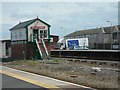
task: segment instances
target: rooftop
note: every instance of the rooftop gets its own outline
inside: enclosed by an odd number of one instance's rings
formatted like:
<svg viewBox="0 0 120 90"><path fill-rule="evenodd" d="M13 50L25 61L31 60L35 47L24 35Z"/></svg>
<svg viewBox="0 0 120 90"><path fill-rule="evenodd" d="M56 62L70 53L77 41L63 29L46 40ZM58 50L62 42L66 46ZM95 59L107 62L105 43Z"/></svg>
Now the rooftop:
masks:
<svg viewBox="0 0 120 90"><path fill-rule="evenodd" d="M29 25L36 21L37 20L38 20L49 26L50 26L50 25L43 21L38 18L34 18L36 19L32 19L27 21L21 22L13 27L9 29L11 30L15 29L24 28Z"/></svg>
<svg viewBox="0 0 120 90"><path fill-rule="evenodd" d="M65 36L65 37L69 37L82 35L86 35L95 34L100 34L98 33L102 32L106 34L110 34L111 32L111 28L112 30L116 30L115 27L115 26L111 26L113 27L110 26L110 27L96 28L91 29L83 30L76 31ZM117 25L116 27L117 27L119 31L120 29L120 25Z"/></svg>

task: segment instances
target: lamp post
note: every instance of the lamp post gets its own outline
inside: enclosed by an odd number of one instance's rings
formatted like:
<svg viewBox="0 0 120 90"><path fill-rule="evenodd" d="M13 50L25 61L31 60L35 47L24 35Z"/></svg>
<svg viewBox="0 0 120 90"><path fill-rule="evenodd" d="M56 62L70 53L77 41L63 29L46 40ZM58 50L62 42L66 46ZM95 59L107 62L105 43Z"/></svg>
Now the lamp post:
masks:
<svg viewBox="0 0 120 90"><path fill-rule="evenodd" d="M59 55L59 59L61 59L61 45L63 44L60 44L60 48ZM61 28L61 32L63 27L59 27ZM63 35L63 37L64 37L64 36ZM62 42L61 41L61 43L62 43Z"/></svg>
<svg viewBox="0 0 120 90"><path fill-rule="evenodd" d="M66 27L65 30L64 27L60 27L62 32L63 28L64 30L64 31L63 37L63 39L66 34Z"/></svg>
<svg viewBox="0 0 120 90"><path fill-rule="evenodd" d="M113 43L112 36L112 25L111 21L107 20L108 24L109 23L111 27L111 50L112 48L112 41Z"/></svg>

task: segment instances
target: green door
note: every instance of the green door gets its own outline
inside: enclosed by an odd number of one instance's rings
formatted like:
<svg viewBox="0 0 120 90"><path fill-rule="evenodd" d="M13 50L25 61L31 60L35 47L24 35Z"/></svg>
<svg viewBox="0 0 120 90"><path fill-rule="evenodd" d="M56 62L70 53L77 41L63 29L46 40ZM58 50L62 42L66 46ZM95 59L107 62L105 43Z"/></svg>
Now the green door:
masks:
<svg viewBox="0 0 120 90"><path fill-rule="evenodd" d="M40 56L39 51L37 45L35 41L35 39L36 35L39 40L39 36L38 29L34 29L33 32L34 43L33 41L34 45L34 59L36 60L40 59Z"/></svg>
<svg viewBox="0 0 120 90"><path fill-rule="evenodd" d="M34 29L33 32L33 38L35 38L37 36L38 39L39 37L38 29Z"/></svg>
<svg viewBox="0 0 120 90"><path fill-rule="evenodd" d="M40 56L39 51L35 42L34 47L35 45L34 52L34 59L37 60L41 59Z"/></svg>

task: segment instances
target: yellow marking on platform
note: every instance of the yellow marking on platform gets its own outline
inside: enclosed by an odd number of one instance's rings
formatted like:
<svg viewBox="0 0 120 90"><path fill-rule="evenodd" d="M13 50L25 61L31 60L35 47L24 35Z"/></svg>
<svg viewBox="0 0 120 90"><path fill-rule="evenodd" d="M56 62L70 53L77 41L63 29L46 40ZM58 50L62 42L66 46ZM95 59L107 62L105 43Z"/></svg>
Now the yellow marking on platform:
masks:
<svg viewBox="0 0 120 90"><path fill-rule="evenodd" d="M8 72L1 70L0 69L0 73L2 73L15 78L25 81L29 83L43 87L50 90L56 90L54 89L63 90L59 88L61 87L57 87L55 86L46 84L35 80L31 79L18 75Z"/></svg>

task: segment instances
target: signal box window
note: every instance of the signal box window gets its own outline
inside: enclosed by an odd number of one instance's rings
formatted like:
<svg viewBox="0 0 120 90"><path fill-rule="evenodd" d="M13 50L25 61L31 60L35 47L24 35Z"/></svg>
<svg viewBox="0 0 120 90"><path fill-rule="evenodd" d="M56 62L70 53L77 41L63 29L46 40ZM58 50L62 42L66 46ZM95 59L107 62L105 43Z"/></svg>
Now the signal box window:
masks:
<svg viewBox="0 0 120 90"><path fill-rule="evenodd" d="M40 30L40 38L45 37L43 38L47 38L47 30Z"/></svg>
<svg viewBox="0 0 120 90"><path fill-rule="evenodd" d="M47 30L44 30L44 38L47 38Z"/></svg>

